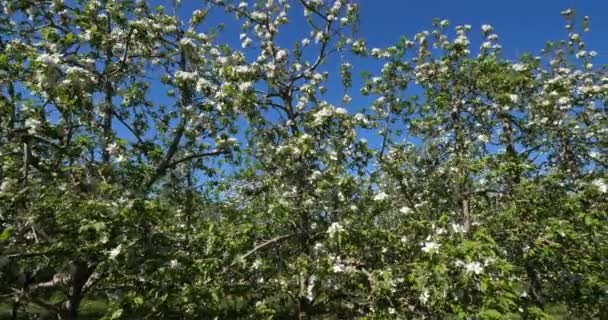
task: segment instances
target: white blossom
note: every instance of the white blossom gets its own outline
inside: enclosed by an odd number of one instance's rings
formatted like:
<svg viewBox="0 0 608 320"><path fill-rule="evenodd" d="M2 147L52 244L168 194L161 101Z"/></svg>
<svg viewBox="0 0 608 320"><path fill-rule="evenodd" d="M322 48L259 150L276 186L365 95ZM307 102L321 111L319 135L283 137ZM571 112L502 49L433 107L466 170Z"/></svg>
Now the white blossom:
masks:
<svg viewBox="0 0 608 320"><path fill-rule="evenodd" d="M175 74L175 79L179 81L192 81L196 80L197 76L198 75L194 72L189 72L178 70Z"/></svg>
<svg viewBox="0 0 608 320"><path fill-rule="evenodd" d="M429 298L430 298L430 294L428 290L426 289L420 294L419 299L422 304L426 304L427 303Z"/></svg>
<svg viewBox="0 0 608 320"><path fill-rule="evenodd" d="M282 49L277 51L276 56L277 61L282 62L286 60L288 56L288 54L286 50L285 50Z"/></svg>
<svg viewBox="0 0 608 320"><path fill-rule="evenodd" d="M338 261L340 260L336 261L332 267L332 271L335 273L341 273L346 271L346 265L340 261Z"/></svg>
<svg viewBox="0 0 608 320"><path fill-rule="evenodd" d="M377 48L373 48L371 51L371 55L375 57L379 57L381 54L382 53L381 49Z"/></svg>
<svg viewBox="0 0 608 320"><path fill-rule="evenodd" d="M426 242L425 242L422 248L422 252L423 250L426 254L427 253L433 252L439 249L440 246L441 245L433 241L428 241Z"/></svg>
<svg viewBox="0 0 608 320"><path fill-rule="evenodd" d="M411 208L407 206L404 206L399 209L400 214L401 213L404 214L408 214L412 212L412 209Z"/></svg>
<svg viewBox="0 0 608 320"><path fill-rule="evenodd" d="M483 265L479 262L476 261L465 264L464 267L466 272L471 273L477 275L481 274L481 273L483 270Z"/></svg>
<svg viewBox="0 0 608 320"><path fill-rule="evenodd" d="M253 83L250 81L246 82L244 82L239 84L239 90L242 92L246 92L250 91L253 87Z"/></svg>
<svg viewBox="0 0 608 320"><path fill-rule="evenodd" d="M117 256L121 253L122 249L122 244L121 244L116 247L110 250L109 255L110 259L116 259Z"/></svg>
<svg viewBox="0 0 608 320"><path fill-rule="evenodd" d="M312 301L314 298L314 288L317 278L315 275L311 275L308 280L307 290L307 294L306 296L309 301Z"/></svg>
<svg viewBox="0 0 608 320"><path fill-rule="evenodd" d="M17 184L17 180L12 178L8 178L8 177L4 179L0 185L0 196L1 196L7 193Z"/></svg>
<svg viewBox="0 0 608 320"><path fill-rule="evenodd" d="M348 94L347 94L345 94L342 99L342 102L344 103L348 103L353 100L352 99Z"/></svg>
<svg viewBox="0 0 608 320"><path fill-rule="evenodd" d="M512 65L513 70L518 71L518 72L525 71L527 70L527 66L524 64L520 63L517 63Z"/></svg>
<svg viewBox="0 0 608 320"><path fill-rule="evenodd" d="M333 222L329 227L327 230L327 232L330 238L334 238L337 234L345 231L345 230L341 224L337 222Z"/></svg>
<svg viewBox="0 0 608 320"><path fill-rule="evenodd" d="M604 180L604 179L599 178L594 180L593 179L592 183L601 193L605 193L608 192L608 185Z"/></svg>
<svg viewBox="0 0 608 320"><path fill-rule="evenodd" d="M49 67L55 67L60 64L61 60L61 55L57 54L50 54L44 53L37 57L37 61Z"/></svg>
<svg viewBox="0 0 608 320"><path fill-rule="evenodd" d="M466 230L465 226L460 224L453 223L451 224L452 230L456 233L462 233L466 232Z"/></svg>
<svg viewBox="0 0 608 320"><path fill-rule="evenodd" d="M41 121L35 118L33 118L29 117L31 118L27 118L25 122L25 126L27 129L28 133L32 135L36 133L40 130L41 126Z"/></svg>
<svg viewBox="0 0 608 320"><path fill-rule="evenodd" d="M246 48L250 47L253 41L251 38L247 37L246 37L241 40L241 44L242 48Z"/></svg>
<svg viewBox="0 0 608 320"><path fill-rule="evenodd" d="M336 108L334 111L335 114L340 115L344 115L348 114L348 111L344 108Z"/></svg>
<svg viewBox="0 0 608 320"><path fill-rule="evenodd" d="M374 201L384 201L388 196L385 192L381 191L382 192L377 193L373 198Z"/></svg>

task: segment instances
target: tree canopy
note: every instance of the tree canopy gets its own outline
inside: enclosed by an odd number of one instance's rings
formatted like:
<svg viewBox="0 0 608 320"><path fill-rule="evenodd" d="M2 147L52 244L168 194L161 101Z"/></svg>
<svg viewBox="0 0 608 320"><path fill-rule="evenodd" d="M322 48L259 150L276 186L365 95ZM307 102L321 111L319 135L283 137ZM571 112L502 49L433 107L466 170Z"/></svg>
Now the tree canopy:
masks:
<svg viewBox="0 0 608 320"><path fill-rule="evenodd" d="M8 0L0 3L0 310L13 319L32 319L38 314L57 319L84 318L93 304L99 306L91 317L116 319L551 319L557 316L590 319L608 315L608 112L608 69L593 60L597 53L584 45L590 19L570 9L561 12L566 24L565 39L548 42L542 51L507 59L492 26L450 25L449 20L433 20L429 29L407 36L387 48L369 48L359 34L358 4L348 0L200 0L200 8L183 17L178 0L163 8L141 0ZM225 30L228 23L240 30L236 36ZM481 47L472 47L470 38L481 40Z"/></svg>

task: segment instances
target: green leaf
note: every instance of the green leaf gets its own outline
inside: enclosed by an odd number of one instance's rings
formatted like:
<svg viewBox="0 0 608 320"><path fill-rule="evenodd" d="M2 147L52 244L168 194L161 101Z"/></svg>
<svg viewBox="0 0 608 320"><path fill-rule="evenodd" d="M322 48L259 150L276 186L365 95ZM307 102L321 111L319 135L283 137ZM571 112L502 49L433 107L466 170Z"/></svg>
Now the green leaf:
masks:
<svg viewBox="0 0 608 320"><path fill-rule="evenodd" d="M123 310L122 308L115 310L112 314L110 318L111 319L118 319L122 316Z"/></svg>
<svg viewBox="0 0 608 320"><path fill-rule="evenodd" d="M137 306L139 306L143 305L144 301L143 297L139 296L137 296L133 299L133 303Z"/></svg>
<svg viewBox="0 0 608 320"><path fill-rule="evenodd" d="M3 242L7 240L10 236L13 230L12 227L8 227L1 233L0 234L0 242Z"/></svg>
<svg viewBox="0 0 608 320"><path fill-rule="evenodd" d="M499 311L492 309L485 309L487 310L483 310L479 315L481 319L502 319L502 315Z"/></svg>

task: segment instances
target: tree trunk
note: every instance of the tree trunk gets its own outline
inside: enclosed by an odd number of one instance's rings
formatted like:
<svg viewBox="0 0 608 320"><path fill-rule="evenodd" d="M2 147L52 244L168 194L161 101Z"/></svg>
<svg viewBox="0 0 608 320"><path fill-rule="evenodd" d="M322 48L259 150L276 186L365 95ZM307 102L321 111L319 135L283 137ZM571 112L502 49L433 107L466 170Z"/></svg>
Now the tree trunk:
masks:
<svg viewBox="0 0 608 320"><path fill-rule="evenodd" d="M72 275L71 284L68 291L68 299L62 304L61 309L60 316L62 320L73 320L77 319L80 305L85 294L84 289L85 285L95 270L95 265L90 266L85 262L78 262L74 264L75 269Z"/></svg>

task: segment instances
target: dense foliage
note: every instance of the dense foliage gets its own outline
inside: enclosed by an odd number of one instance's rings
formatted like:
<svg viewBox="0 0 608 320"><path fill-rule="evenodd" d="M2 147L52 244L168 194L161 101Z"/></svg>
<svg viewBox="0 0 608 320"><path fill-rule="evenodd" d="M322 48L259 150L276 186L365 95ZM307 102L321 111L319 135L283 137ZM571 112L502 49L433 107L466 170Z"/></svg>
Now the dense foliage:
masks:
<svg viewBox="0 0 608 320"><path fill-rule="evenodd" d="M138 0L7 0L0 3L0 306L13 320L43 314L51 318L76 319L91 304L100 305L97 316L107 319L258 319L548 319L556 315L589 319L608 314L608 180L608 70L593 64L596 53L584 47L589 18L577 19L573 10L562 11L567 24L567 39L548 43L540 54L525 54L515 60L506 58L491 25L481 25L481 35L467 25L451 28L446 20L434 20L431 29L406 37L389 48L368 48L357 32L358 4L345 0L197 1L201 9L183 14L178 0L165 7ZM482 44L473 48L470 38Z"/></svg>

